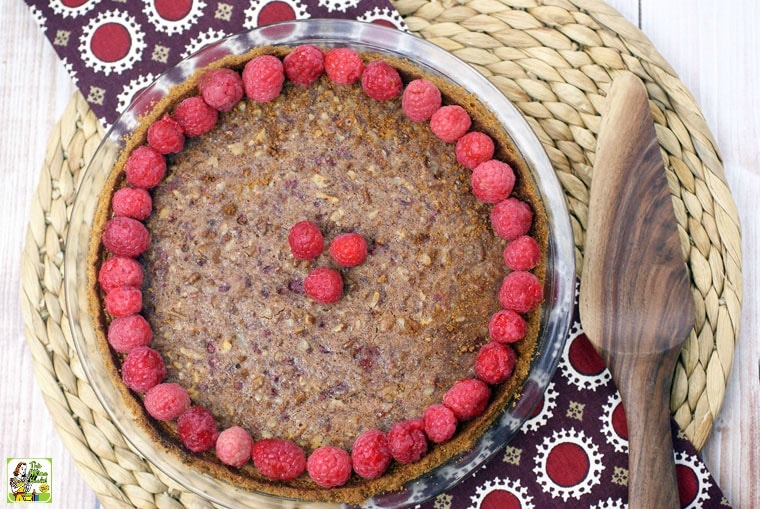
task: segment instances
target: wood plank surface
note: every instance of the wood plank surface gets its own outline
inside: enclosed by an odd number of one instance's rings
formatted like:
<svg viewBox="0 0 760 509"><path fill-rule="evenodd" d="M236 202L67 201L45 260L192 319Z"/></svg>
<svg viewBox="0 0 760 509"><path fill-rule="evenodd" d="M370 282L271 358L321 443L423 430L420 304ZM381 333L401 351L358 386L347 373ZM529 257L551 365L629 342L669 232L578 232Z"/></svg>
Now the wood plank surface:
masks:
<svg viewBox="0 0 760 509"><path fill-rule="evenodd" d="M716 141L723 159L727 179L739 212L742 227L743 273L744 291L740 335L722 409L703 453L707 466L735 508L760 508L760 395L760 299L760 175L760 109L757 105L757 94L760 89L760 39L758 32L760 4L750 0L726 2L714 1L664 2L660 0L641 0L641 28L695 97Z"/></svg>
<svg viewBox="0 0 760 509"><path fill-rule="evenodd" d="M706 462L734 508L760 508L760 489L756 472L760 471L760 423L760 383L758 376L760 321L760 254L758 237L760 182L760 113L755 96L760 87L758 59L760 48L758 3L753 0L669 2L657 0L609 0L609 4L622 12L632 23L639 25L696 97L722 152L729 183L741 216L743 231L744 304L742 329L723 408L705 451ZM4 367L0 372L0 403L5 412L0 420L0 450L4 457L21 456L53 457L55 508L90 508L99 505L92 490L85 484L57 434L32 371L31 355L26 345L19 296L21 256L30 205L36 190L49 133L75 90L62 65L22 0L0 1L0 118L3 122L0 143L0 216L2 220L0 247L0 346Z"/></svg>
<svg viewBox="0 0 760 509"><path fill-rule="evenodd" d="M0 371L0 402L2 409L0 440L3 466L7 457L52 457L54 508L96 508L96 496L77 471L70 454L58 436L33 373L31 355L24 336L24 325L20 304L20 276L21 258L31 201L35 193L44 159L48 136L70 99L74 88L62 64L34 20L24 2L20 0L6 0L0 3L0 55L0 116L3 120L0 155L0 238L0 348L4 366ZM4 497L6 490L0 491Z"/></svg>

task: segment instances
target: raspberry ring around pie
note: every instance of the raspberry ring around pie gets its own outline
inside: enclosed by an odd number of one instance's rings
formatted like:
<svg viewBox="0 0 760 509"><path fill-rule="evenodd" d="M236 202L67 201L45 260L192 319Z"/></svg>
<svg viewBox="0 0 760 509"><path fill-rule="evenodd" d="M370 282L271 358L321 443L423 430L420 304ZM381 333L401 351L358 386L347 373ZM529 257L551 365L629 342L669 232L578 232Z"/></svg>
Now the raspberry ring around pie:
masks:
<svg viewBox="0 0 760 509"><path fill-rule="evenodd" d="M528 394L530 390L531 389L529 389ZM452 146L452 148L453 148L453 147Z"/></svg>

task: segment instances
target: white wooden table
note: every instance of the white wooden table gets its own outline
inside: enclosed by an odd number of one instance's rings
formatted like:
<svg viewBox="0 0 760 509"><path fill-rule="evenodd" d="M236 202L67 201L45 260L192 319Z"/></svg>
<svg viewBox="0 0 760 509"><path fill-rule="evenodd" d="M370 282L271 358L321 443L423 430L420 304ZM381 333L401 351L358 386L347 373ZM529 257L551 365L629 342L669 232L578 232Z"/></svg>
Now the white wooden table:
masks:
<svg viewBox="0 0 760 509"><path fill-rule="evenodd" d="M682 1L640 0L608 0L610 4L643 30L697 99L721 151L729 184L740 213L742 228L744 292L742 329L723 408L704 452L705 461L734 508L759 508L760 500L760 340L760 155L760 35L760 4L754 0L700 0ZM3 367L0 371L0 445L2 457L53 457L55 508L87 508L99 506L93 491L83 481L57 435L33 375L31 357L24 339L24 327L19 300L21 255L32 195L36 189L49 133L75 90L63 67L22 0L3 0L0 4L0 130L0 271L0 348Z"/></svg>

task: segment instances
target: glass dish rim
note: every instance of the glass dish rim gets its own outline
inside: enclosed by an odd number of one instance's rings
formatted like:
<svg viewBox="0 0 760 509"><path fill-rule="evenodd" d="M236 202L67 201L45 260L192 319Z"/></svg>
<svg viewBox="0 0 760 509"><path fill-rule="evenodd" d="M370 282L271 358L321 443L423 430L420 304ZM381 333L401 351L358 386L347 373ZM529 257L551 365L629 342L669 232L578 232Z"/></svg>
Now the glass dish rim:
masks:
<svg viewBox="0 0 760 509"><path fill-rule="evenodd" d="M486 78L454 55L423 39L399 30L356 21L316 19L284 22L260 27L230 36L204 47L165 72L141 92L108 131L85 170L80 189L86 191L111 170L102 166L105 158L117 155L124 136L137 125L141 103L183 81L198 68L209 63L203 59L210 53L222 50L221 56L243 53L254 46L312 43L324 46L341 44L410 59L427 71L446 78L473 93L494 113L529 166L545 207L550 231L545 294L551 299L551 305L546 305L542 316L540 352L523 387L522 396L513 404L509 404L473 448L421 477L407 483L402 491L378 495L366 501L362 506L380 508L399 507L420 503L457 484L496 453L530 416L557 367L570 325L574 303L575 275L574 247L568 211L562 190L548 157L536 135L514 105ZM85 362L93 353L91 339L83 327L88 315L82 312L81 277L87 254L77 250L89 244L89 231L86 227L93 214L92 203L85 204L82 193L77 193L66 240L67 252L75 251L64 259L64 280L67 312L76 350L87 378L106 411L125 439L162 472L190 491L208 499L211 489L224 481L195 473L178 472L176 468L182 462L144 453L154 445L127 423L121 421L105 386L92 363ZM209 499L228 508L241 502L241 495L254 497L257 505L280 507L283 502L289 507L341 507L335 504L279 499L267 494L255 493L229 485L229 500Z"/></svg>

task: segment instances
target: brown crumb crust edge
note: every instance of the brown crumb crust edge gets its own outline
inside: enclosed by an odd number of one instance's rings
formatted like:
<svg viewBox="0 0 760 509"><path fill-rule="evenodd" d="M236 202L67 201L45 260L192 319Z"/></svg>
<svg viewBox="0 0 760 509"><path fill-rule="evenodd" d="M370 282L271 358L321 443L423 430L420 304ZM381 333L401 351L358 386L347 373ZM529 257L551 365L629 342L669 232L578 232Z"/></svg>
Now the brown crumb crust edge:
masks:
<svg viewBox="0 0 760 509"><path fill-rule="evenodd" d="M272 54L283 58L292 47L258 47L242 55L227 56L194 73L188 80L176 86L143 117L138 128L125 140L125 146L107 179L96 210L88 252L88 304L90 315L94 320L98 345L110 368L106 374L119 390L128 413L155 443L168 454L174 455L189 468L250 491L296 500L358 504L377 494L399 490L407 483L444 464L456 456L474 447L480 437L502 413L507 405L514 405L520 396L519 390L528 375L534 358L539 330L540 309L533 310L526 317L529 327L527 336L515 345L518 352L518 362L511 380L493 388L492 399L485 413L474 420L459 426L456 434L449 442L430 446L427 454L418 462L406 465L393 462L386 473L378 479L366 480L354 475L343 487L328 489L320 488L304 474L292 482L272 481L260 475L250 462L241 469L229 468L217 460L212 450L201 454L193 454L184 449L177 437L175 423L157 422L146 413L140 397L125 387L120 376L120 357L109 348L106 336L109 319L103 308L102 294L97 283L98 268L108 255L100 244L101 233L106 222L111 217L110 200L114 191L125 185L124 166L130 151L145 142L148 127L181 100L197 93L196 84L201 73L213 68L228 67L240 71L247 61L261 54ZM405 84L416 78L423 77L434 82L442 92L444 104L459 104L469 112L473 120L472 130L481 130L494 138L496 149L495 158L508 162L514 168L517 178L513 195L530 203L536 213L530 233L542 247L542 259L546 260L548 245L548 225L540 196L526 164L492 112L474 96L443 78L425 72L409 60L368 53L362 53L365 62L382 58L399 70ZM532 271L543 283L547 274L544 263Z"/></svg>

